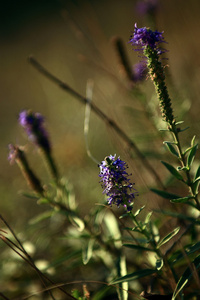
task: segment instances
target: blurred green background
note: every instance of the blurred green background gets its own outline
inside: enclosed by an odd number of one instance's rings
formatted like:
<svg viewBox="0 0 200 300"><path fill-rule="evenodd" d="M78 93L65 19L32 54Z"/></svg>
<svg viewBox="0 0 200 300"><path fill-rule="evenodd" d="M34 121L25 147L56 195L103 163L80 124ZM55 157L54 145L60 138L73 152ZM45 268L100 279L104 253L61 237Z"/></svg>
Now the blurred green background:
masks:
<svg viewBox="0 0 200 300"><path fill-rule="evenodd" d="M131 50L131 45L127 43L137 21L139 27L151 25L145 17L138 14L135 9L136 1L130 0L119 1L109 0L94 1L84 0L75 1L61 0L40 0L12 1L1 1L0 22L0 99L1 103L0 116L0 191L1 195L0 212L17 231L22 231L30 219L46 208L37 205L35 201L21 196L20 190L29 191L16 165L10 165L7 159L8 152L7 145L12 143L26 146L28 159L45 184L49 179L36 149L29 144L24 133L18 125L18 114L21 110L30 108L34 111L41 112L45 117L53 148L53 153L61 174L68 178L74 189L77 201L83 214L96 203L103 201L102 190L99 184L98 167L87 155L83 130L85 107L76 100L40 74L27 61L28 55L34 55L36 59L55 75L81 94L85 96L87 80L94 79L93 102L118 123L137 144L141 151L149 151L149 160L158 171L161 177L165 176L164 168L160 165L160 161L166 154L162 141L162 135L158 136L153 127L143 112L141 103L135 97L131 97L128 80L124 76L112 38L119 35L124 41L131 64L138 62L137 54ZM200 39L199 30L200 0L164 0L159 2L159 7L156 14L156 30L163 31L166 42L165 46L169 51L165 55L169 60L165 60L173 103L175 116L179 116L179 112L186 109L185 126L190 126L190 130L185 135L185 142L189 141L195 133L199 139L200 124L199 120L200 106ZM157 198L148 193L148 186L155 186L155 181L140 163L137 157L129 161L129 150L126 144L120 140L117 134L92 113L90 121L89 139L90 149L94 157L100 161L107 155L116 153L129 163L137 188L145 194L139 200L152 206L156 204ZM146 93L147 102L151 103L154 90L151 82L147 80L140 88ZM160 154L152 156L155 152Z"/></svg>

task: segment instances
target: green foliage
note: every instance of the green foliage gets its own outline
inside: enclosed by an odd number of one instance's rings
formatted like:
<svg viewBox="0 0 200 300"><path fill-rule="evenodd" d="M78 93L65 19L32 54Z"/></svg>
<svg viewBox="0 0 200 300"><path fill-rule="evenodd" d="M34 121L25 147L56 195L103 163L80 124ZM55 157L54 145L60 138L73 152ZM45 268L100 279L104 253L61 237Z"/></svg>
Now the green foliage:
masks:
<svg viewBox="0 0 200 300"><path fill-rule="evenodd" d="M179 232L180 228L179 226L178 228L176 228L171 232L168 234L160 241L159 242L157 246L157 248L159 248L163 245L169 241Z"/></svg>
<svg viewBox="0 0 200 300"><path fill-rule="evenodd" d="M180 278L174 291L172 298L172 300L175 300L177 296L183 289L186 284L190 281L193 275L193 280L195 280L199 281L197 271L200 266L200 255L198 255L194 260L187 268L183 274Z"/></svg>
<svg viewBox="0 0 200 300"><path fill-rule="evenodd" d="M173 166L166 162L162 161L160 162L167 168L169 172L179 180L184 181L183 177L182 176Z"/></svg>

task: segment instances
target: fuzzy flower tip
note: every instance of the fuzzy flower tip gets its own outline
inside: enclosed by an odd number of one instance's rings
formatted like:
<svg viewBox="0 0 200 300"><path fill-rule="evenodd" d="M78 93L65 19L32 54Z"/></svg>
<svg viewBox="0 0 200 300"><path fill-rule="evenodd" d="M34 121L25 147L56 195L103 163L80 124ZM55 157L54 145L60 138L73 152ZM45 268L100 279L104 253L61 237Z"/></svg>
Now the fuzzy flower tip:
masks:
<svg viewBox="0 0 200 300"><path fill-rule="evenodd" d="M24 128L30 140L39 147L48 152L52 151L51 150L51 149L49 141L48 134L44 127L44 118L40 113L36 113L29 111L25 110L19 113L19 121L20 125Z"/></svg>
<svg viewBox="0 0 200 300"><path fill-rule="evenodd" d="M131 175L126 172L126 170L128 167L126 163L120 159L120 157L116 158L116 154L115 156L110 155L104 159L99 166L100 168L100 172L99 177L101 177L100 183L101 182L104 189L103 193L105 193L108 197L108 204L112 206L112 204L116 204L119 209L121 205L125 207L128 212L132 210L133 202L135 198L136 191L133 187L134 184L130 182L129 176Z"/></svg>
<svg viewBox="0 0 200 300"><path fill-rule="evenodd" d="M152 31L151 29L145 27L141 28L137 28L137 24L135 24L135 29L131 38L129 42L138 49L135 50L143 50L148 46L154 50L158 50L159 55L165 51L163 49L159 49L158 46L160 43L164 42L163 32L156 31Z"/></svg>

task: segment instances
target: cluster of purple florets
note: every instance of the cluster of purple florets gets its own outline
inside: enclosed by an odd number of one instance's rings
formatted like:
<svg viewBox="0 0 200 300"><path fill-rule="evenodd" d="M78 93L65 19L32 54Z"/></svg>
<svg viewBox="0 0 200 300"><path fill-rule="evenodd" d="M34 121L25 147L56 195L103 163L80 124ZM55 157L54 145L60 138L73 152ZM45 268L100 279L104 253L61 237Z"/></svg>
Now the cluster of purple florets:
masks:
<svg viewBox="0 0 200 300"><path fill-rule="evenodd" d="M137 28L137 24L135 24L135 29L132 36L130 40L130 43L134 46L138 47L138 50L142 50L146 47L149 46L153 49L156 50L154 49L158 50L158 45L162 42L164 42L163 32L156 31L152 31L151 29L145 27L141 28ZM163 51L162 52L159 48L160 53L164 52Z"/></svg>
<svg viewBox="0 0 200 300"><path fill-rule="evenodd" d="M20 125L24 128L30 140L39 147L48 152L50 152L51 149L49 141L48 134L44 127L44 118L40 113L36 113L29 111L25 110L19 113L19 121Z"/></svg>
<svg viewBox="0 0 200 300"><path fill-rule="evenodd" d="M100 168L100 172L99 177L101 177L100 181L104 189L103 193L105 193L108 197L108 204L111 205L116 203L117 207L124 206L128 212L132 210L133 200L135 199L135 195L136 191L133 193L133 185L128 177L131 176L125 171L128 167L127 164L118 157L110 155L104 159L99 166Z"/></svg>

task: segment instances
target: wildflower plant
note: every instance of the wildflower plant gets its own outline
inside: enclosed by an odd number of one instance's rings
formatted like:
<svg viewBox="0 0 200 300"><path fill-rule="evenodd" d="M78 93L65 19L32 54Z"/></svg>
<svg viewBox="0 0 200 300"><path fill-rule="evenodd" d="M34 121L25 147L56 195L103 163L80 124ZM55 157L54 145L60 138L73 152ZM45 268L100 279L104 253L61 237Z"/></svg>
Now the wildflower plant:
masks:
<svg viewBox="0 0 200 300"><path fill-rule="evenodd" d="M134 190L133 185L128 177L131 176L125 171L128 167L127 164L118 157L116 160L116 155L108 157L107 156L103 162L99 165L100 169L100 173L99 177L101 177L100 183L101 182L104 189L104 193L108 196L108 204L111 205L116 203L117 207L124 206L127 211L131 211L136 192Z"/></svg>
<svg viewBox="0 0 200 300"><path fill-rule="evenodd" d="M116 288L118 299L122 300L133 299L193 299L197 300L200 293L199 274L200 262L198 233L200 205L198 197L200 178L200 167L193 171L193 163L198 146L193 138L190 146L183 150L180 140L180 136L185 129L180 128L182 121L176 121L165 80L165 68L161 55L167 51L160 46L165 42L163 32L153 31L148 27L138 28L136 24L130 42L142 59L134 72L136 78L133 79L127 60L124 56L121 60L126 66L129 80L136 82L143 78L142 74L153 80L163 120L166 124L165 132L174 139L163 143L179 164L175 167L167 162L161 161L172 177L188 188L188 194L181 196L169 193L157 174L137 146L120 127L120 125L112 120L95 105L51 74L32 58L30 60L33 66L55 83L87 105L114 130L128 145L130 150L134 150L146 169L154 176L155 180L164 189L151 188L152 192L170 201L173 205L182 204L194 210L196 214L191 216L187 209L182 213L171 211L155 211L161 216L156 218L153 211L146 210L145 205L140 205L143 194L137 190L137 173L133 174L136 185L132 181L132 175L128 171L128 163L116 154L107 156L98 164L100 181L106 201L104 205L102 196L97 194L98 205L94 206L85 217L79 212L72 188L68 181L59 174L58 169L54 160L49 135L44 126L44 118L41 114L24 109L19 115L19 123L24 129L30 142L37 147L52 176L50 183L44 184L35 173L34 169L29 164L27 156L21 146L10 144L8 158L11 163L16 162L20 168L29 186L34 193L32 197L37 199L39 204L47 205L47 211L36 217L33 223L38 225L43 220L56 216L65 217L66 221L61 229L57 231L55 235L61 234L63 238L61 244L65 254L61 257L57 258L46 268L64 263L71 264L71 268L64 266L65 274L74 271L81 258L83 265L87 265L89 270L82 281L83 287L83 295L76 289L71 293L66 290L67 283L54 282L46 273L39 270L31 256L27 253L18 237L2 216L0 218L11 233L14 241L10 240L5 230L1 230L0 239L24 260L38 274L44 290L48 295L49 299L59 299L65 295L66 299L90 299L90 292L86 282L93 281L90 277L90 270L96 270L101 280L94 283L109 285ZM170 216L176 219L176 227L162 230L162 220ZM103 299L109 289L99 290L93 294L95 300ZM122 55L122 44L118 42L118 49ZM57 298L54 294L54 288L59 293ZM4 299L8 299L5 295L1 294ZM59 279L64 280L62 274ZM73 263L70 259L78 261Z"/></svg>
<svg viewBox="0 0 200 300"><path fill-rule="evenodd" d="M51 173L55 180L59 179L58 178L58 172L53 159L52 156L52 151L48 133L44 126L44 117L39 113L35 113L30 110L24 110L20 112L19 117L19 123L24 129L30 141L38 147L38 148L43 154L48 167Z"/></svg>

